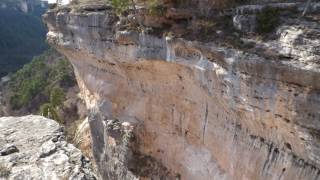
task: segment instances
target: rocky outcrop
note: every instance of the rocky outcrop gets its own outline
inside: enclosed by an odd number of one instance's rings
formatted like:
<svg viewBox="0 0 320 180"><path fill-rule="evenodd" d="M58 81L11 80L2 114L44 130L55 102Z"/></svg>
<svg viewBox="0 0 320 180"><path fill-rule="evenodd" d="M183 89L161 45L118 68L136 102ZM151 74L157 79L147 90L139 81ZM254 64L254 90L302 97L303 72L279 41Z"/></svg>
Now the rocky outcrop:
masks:
<svg viewBox="0 0 320 180"><path fill-rule="evenodd" d="M77 179L94 180L96 177L89 161L82 155L81 151L71 144L67 143L63 134L62 128L56 121L39 116L31 116L17 117L4 117L0 118L0 179L71 179Z"/></svg>
<svg viewBox="0 0 320 180"><path fill-rule="evenodd" d="M258 16L264 13L264 11L272 9L271 10L273 11L270 17L266 17L268 18L272 18L272 16L279 16L279 14L281 14L285 16L284 18L289 18L292 13L293 12L302 14L305 9L306 4L298 1L298 2L275 3L269 4L252 5L248 5L240 6L234 9L233 14L233 23L236 29L237 29L243 32L253 32L257 31L258 25L259 27L258 23L269 23L267 22L259 22L259 18L256 16ZM316 2L315 3L311 3L309 9L308 7L308 12L311 13L315 14L319 13L320 9L320 3Z"/></svg>
<svg viewBox="0 0 320 180"><path fill-rule="evenodd" d="M88 108L91 112L89 119L93 142L93 151L100 173L104 179L119 179L156 178L189 180L228 179L320 179L320 112L320 73L317 52L317 42L320 36L318 29L320 23L307 18L295 19L281 22L276 33L264 41L246 37L238 37L232 46L217 40L206 42L160 35L137 29L119 29L122 20L114 14L111 7L104 6L98 10L82 11L66 7L59 10L51 10L44 17L49 29L48 42L69 58L74 67L78 82ZM303 28L297 28L302 21L307 22ZM234 45L241 38L241 46ZM303 31L311 33L301 33L296 31Z"/></svg>

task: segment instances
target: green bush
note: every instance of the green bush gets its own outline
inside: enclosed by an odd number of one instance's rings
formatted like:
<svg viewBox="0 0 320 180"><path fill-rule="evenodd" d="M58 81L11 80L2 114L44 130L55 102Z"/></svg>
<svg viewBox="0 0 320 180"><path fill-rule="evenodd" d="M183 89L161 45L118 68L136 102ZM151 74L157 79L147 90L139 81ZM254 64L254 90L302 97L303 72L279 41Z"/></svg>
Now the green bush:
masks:
<svg viewBox="0 0 320 180"><path fill-rule="evenodd" d="M257 25L258 25L257 29L258 33L262 34L271 32L272 31L276 28L279 23L279 10L275 9L276 8L267 7L261 12L257 14Z"/></svg>
<svg viewBox="0 0 320 180"><path fill-rule="evenodd" d="M43 104L40 108L41 115L48 118L53 119L60 123L63 123L57 112L57 109L61 106L62 106L64 101L66 100L64 90L59 87L56 87L52 89L50 95L50 102L48 103Z"/></svg>
<svg viewBox="0 0 320 180"><path fill-rule="evenodd" d="M148 8L149 14L156 16L161 16L165 15L166 9L158 0L148 0Z"/></svg>
<svg viewBox="0 0 320 180"><path fill-rule="evenodd" d="M130 0L111 0L111 3L117 14L119 15L121 14L129 8Z"/></svg>
<svg viewBox="0 0 320 180"><path fill-rule="evenodd" d="M73 76L72 71L72 67L70 63L66 60L64 59L60 59L52 68L52 69L49 75L50 79L52 79L52 81L59 82L59 85L62 87L68 87L72 86L76 84L75 79Z"/></svg>
<svg viewBox="0 0 320 180"><path fill-rule="evenodd" d="M65 94L63 90L64 89L62 89L58 87L54 88L51 92L50 97L50 101L51 105L55 108L61 106L65 100Z"/></svg>
<svg viewBox="0 0 320 180"><path fill-rule="evenodd" d="M60 118L57 112L55 107L54 106L53 107L51 103L45 103L47 104L43 104L40 108L41 115L47 118L56 120L58 122L62 124L63 123Z"/></svg>

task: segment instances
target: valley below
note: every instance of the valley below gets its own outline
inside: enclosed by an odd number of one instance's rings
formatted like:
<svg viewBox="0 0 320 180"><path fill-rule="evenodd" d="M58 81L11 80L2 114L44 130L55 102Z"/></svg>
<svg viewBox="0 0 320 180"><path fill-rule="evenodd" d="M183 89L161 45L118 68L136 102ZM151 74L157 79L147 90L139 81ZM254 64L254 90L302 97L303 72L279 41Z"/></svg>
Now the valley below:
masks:
<svg viewBox="0 0 320 180"><path fill-rule="evenodd" d="M41 15L46 11L47 7L47 3L37 0L2 0L0 3L0 72L0 78L9 74L9 73L13 73L32 60L33 56L39 55L47 49L49 48L45 41L45 36L47 31L41 19Z"/></svg>

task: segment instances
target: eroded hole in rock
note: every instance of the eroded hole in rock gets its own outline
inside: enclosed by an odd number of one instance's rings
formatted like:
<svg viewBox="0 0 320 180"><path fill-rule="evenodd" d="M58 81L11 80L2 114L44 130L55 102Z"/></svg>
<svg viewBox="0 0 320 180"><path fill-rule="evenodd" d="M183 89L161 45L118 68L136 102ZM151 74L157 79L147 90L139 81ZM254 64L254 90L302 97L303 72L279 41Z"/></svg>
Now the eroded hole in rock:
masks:
<svg viewBox="0 0 320 180"><path fill-rule="evenodd" d="M287 149L292 150L292 148L290 144L288 143L284 143L286 148L289 148Z"/></svg>
<svg viewBox="0 0 320 180"><path fill-rule="evenodd" d="M286 118L282 119L287 123L290 123L290 120Z"/></svg>

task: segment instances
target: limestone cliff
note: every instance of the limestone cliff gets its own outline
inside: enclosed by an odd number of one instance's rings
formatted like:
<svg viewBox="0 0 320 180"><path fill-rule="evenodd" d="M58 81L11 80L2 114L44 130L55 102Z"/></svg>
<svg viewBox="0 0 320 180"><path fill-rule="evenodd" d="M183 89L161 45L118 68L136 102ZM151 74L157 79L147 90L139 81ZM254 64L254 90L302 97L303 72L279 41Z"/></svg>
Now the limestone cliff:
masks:
<svg viewBox="0 0 320 180"><path fill-rule="evenodd" d="M67 56L73 65L82 94L91 113L89 119L93 141L93 151L102 179L128 179L149 178L195 180L224 179L320 179L320 101L319 20L319 4L314 3L309 11L314 15L303 18L299 17L305 4L299 2L287 3L273 3L265 1L271 7L283 13L276 29L262 40L250 34L242 34L231 27L233 22L237 30L241 30L248 25L255 25L256 15L266 4L236 7L231 13L220 11L219 15L233 18L225 19L224 29L213 31L211 35L201 39L191 33L181 32L182 36L171 35L165 36L156 31L149 32L147 25L154 27L154 22L168 24L175 33L188 28L182 28L193 17L184 10L171 9L171 14L164 20L160 18L151 20L147 17L129 14L126 19L115 14L110 6L102 5L93 5L74 8L66 7L48 11L44 18L49 28L48 41L62 53ZM145 28L141 29L122 28L123 22L137 20ZM211 27L201 33L212 31ZM202 11L200 7L196 11Z"/></svg>

